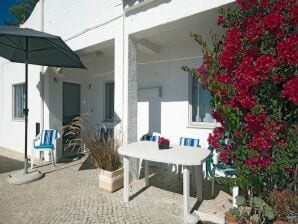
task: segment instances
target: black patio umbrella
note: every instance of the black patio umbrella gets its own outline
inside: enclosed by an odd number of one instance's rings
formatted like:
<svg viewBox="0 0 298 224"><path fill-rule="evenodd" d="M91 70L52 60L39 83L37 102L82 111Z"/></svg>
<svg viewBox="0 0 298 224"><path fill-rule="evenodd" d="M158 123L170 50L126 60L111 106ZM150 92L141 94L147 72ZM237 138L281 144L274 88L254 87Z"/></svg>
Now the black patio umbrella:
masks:
<svg viewBox="0 0 298 224"><path fill-rule="evenodd" d="M24 167L24 172L26 175L28 171L27 166L27 141L28 119L28 64L58 67L73 68L85 68L80 59L64 42L60 37L46 33L30 29L4 26L0 26L0 56L9 60L12 62L25 63L25 106L24 110L25 122L25 144Z"/></svg>

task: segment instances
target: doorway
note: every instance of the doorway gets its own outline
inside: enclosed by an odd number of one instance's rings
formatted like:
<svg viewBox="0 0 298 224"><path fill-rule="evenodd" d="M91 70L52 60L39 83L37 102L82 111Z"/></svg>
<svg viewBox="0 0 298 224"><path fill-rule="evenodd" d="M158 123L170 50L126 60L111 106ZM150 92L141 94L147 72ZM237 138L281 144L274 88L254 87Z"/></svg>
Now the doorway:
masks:
<svg viewBox="0 0 298 224"><path fill-rule="evenodd" d="M81 88L80 84L71 83L67 82L63 82L63 125L65 125L69 123L75 117L80 116L81 92ZM63 136L63 146L62 155L63 157L68 156L72 156L70 155L76 154L76 150L66 151L64 146L65 146L67 140L67 136Z"/></svg>

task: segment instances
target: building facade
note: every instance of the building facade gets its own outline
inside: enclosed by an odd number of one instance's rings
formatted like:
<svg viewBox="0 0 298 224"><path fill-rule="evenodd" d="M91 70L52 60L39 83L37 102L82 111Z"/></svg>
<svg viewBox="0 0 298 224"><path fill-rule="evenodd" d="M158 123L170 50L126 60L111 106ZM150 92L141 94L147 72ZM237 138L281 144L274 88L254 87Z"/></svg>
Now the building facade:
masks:
<svg viewBox="0 0 298 224"><path fill-rule="evenodd" d="M216 125L215 121L211 118L209 104L210 96L196 81L180 68L184 66L199 67L202 61L202 55L199 46L190 36L190 32L199 33L208 40L208 34L211 29L219 33L224 32L216 26L217 11L221 7L229 7L235 1L227 0L214 0L210 1L202 0L94 0L40 0L29 19L21 26L43 31L60 36L73 50L77 52L87 69L75 69L53 68L38 66L29 66L29 135L28 148L32 147L32 140L35 136L39 125L42 128L57 128L70 120L73 116L89 113L91 122L98 125L114 128L114 134L121 144L129 143L140 139L142 135L151 132L159 132L173 143L178 143L180 137L199 138L203 147L208 147L207 139L208 135ZM24 123L22 111L23 99L24 65L10 62L0 58L0 146L22 152L24 148ZM63 151L61 142L57 150L58 158L62 156Z"/></svg>

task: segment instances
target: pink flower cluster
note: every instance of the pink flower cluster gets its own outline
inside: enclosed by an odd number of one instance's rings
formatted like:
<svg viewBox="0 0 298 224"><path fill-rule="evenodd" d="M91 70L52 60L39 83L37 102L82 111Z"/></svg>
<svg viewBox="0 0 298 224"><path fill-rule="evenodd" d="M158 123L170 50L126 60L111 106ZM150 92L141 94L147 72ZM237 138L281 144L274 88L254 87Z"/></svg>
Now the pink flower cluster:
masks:
<svg viewBox="0 0 298 224"><path fill-rule="evenodd" d="M211 113L212 117L218 122L222 125L223 125L223 120L221 116L217 111L213 110Z"/></svg>
<svg viewBox="0 0 298 224"><path fill-rule="evenodd" d="M220 127L216 127L213 131L213 133L211 134L209 134L208 141L209 145L210 145L215 148L221 147L219 146L222 145L218 142L223 138L224 130L224 128Z"/></svg>
<svg viewBox="0 0 298 224"><path fill-rule="evenodd" d="M245 164L249 166L252 171L256 171L257 168L259 168L263 169L267 167L270 163L270 157L267 153L267 155L259 156L254 156L249 159L248 158L245 162Z"/></svg>
<svg viewBox="0 0 298 224"><path fill-rule="evenodd" d="M237 58L237 56L242 49L242 37L241 30L237 28L232 28L228 30L226 34L226 40L224 44L224 48L221 55L220 56L219 61L221 66L229 71L230 71L235 67L235 63L234 62Z"/></svg>
<svg viewBox="0 0 298 224"><path fill-rule="evenodd" d="M289 37L283 40L277 44L276 49L278 55L278 59L282 62L286 63L290 65L297 66L298 64L298 36L295 34L291 34Z"/></svg>
<svg viewBox="0 0 298 224"><path fill-rule="evenodd" d="M261 23L264 25L264 29L265 28L271 32L273 31L280 26L283 21L283 17L279 14L273 12L271 13L270 13L261 20Z"/></svg>
<svg viewBox="0 0 298 224"><path fill-rule="evenodd" d="M160 139L159 137L158 144L169 144L170 143L169 139L167 139L163 137L161 137Z"/></svg>
<svg viewBox="0 0 298 224"><path fill-rule="evenodd" d="M285 97L289 99L294 105L298 105L298 75L295 75L292 79L288 80L284 85L283 83L283 89L281 93L283 97Z"/></svg>
<svg viewBox="0 0 298 224"><path fill-rule="evenodd" d="M255 5L258 1L259 0L236 0L236 1L240 6L242 10L245 10L250 8Z"/></svg>

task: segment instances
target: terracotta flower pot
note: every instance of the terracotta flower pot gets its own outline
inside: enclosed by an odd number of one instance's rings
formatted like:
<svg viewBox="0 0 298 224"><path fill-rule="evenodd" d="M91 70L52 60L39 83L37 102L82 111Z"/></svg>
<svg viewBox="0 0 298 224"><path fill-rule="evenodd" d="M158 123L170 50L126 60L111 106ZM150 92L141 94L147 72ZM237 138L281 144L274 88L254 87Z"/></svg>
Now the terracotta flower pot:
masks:
<svg viewBox="0 0 298 224"><path fill-rule="evenodd" d="M226 212L225 215L225 224L237 224L238 222L238 218L234 216L233 216L228 212Z"/></svg>
<svg viewBox="0 0 298 224"><path fill-rule="evenodd" d="M99 187L109 192L113 192L123 187L123 168L119 168L118 170L114 171L108 171L100 169L99 170L99 175L98 173L99 181Z"/></svg>

